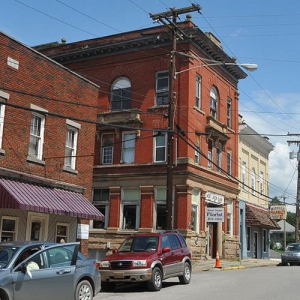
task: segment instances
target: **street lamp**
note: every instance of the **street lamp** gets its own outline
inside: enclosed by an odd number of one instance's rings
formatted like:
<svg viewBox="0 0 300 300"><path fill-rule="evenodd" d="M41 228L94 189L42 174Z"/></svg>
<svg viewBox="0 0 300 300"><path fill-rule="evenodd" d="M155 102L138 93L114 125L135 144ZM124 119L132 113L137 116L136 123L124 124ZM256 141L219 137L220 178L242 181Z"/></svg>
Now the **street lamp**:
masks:
<svg viewBox="0 0 300 300"><path fill-rule="evenodd" d="M211 63L205 64L201 64L197 66L187 69L177 72L175 72L175 76L181 73L191 70L204 67L217 66L238 66L243 68L247 70L248 71L252 72L256 70L257 70L258 66L257 64L247 63L240 63L242 64L237 63L225 62L214 61L210 60Z"/></svg>

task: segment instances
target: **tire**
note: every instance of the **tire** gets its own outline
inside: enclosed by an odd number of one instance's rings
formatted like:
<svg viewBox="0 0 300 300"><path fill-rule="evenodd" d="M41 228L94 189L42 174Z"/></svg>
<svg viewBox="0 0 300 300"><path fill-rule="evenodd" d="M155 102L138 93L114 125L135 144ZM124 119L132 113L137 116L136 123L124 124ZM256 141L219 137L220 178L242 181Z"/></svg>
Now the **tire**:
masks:
<svg viewBox="0 0 300 300"><path fill-rule="evenodd" d="M101 291L103 291L110 292L114 290L115 286L115 284L111 282L107 282L103 281L101 283Z"/></svg>
<svg viewBox="0 0 300 300"><path fill-rule="evenodd" d="M161 270L157 267L155 267L152 272L152 276L150 280L147 283L148 289L151 291L160 291L162 287L162 274Z"/></svg>
<svg viewBox="0 0 300 300"><path fill-rule="evenodd" d="M79 282L76 288L75 297L76 300L92 300L93 298L93 289L89 281L85 280Z"/></svg>
<svg viewBox="0 0 300 300"><path fill-rule="evenodd" d="M178 277L181 284L189 284L191 279L191 267L189 263L187 262L184 263L184 268L183 275Z"/></svg>

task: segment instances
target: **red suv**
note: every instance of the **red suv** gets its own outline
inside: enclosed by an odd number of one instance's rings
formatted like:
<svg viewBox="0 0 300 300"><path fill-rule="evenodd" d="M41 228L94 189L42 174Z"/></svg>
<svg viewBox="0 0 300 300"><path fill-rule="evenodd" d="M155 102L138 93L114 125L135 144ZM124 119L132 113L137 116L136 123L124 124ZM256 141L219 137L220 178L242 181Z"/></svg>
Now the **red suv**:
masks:
<svg viewBox="0 0 300 300"><path fill-rule="evenodd" d="M150 291L159 291L162 287L162 280L172 277L178 277L181 284L189 284L191 277L192 266L191 259L191 254L182 235L175 231L166 231L168 232L156 233L138 234L127 237L118 250L114 250L112 255L107 256L100 262L101 284L102 290L112 290L116 283L132 283L146 282Z"/></svg>

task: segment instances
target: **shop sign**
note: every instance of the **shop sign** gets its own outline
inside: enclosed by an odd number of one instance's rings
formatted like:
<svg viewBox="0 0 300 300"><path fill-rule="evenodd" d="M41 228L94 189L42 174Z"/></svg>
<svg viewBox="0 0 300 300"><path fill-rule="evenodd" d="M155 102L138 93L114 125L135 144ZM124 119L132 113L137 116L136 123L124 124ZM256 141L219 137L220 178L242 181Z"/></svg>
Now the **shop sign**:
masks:
<svg viewBox="0 0 300 300"><path fill-rule="evenodd" d="M206 222L224 222L224 208L208 207L207 206L206 218Z"/></svg>
<svg viewBox="0 0 300 300"><path fill-rule="evenodd" d="M77 229L77 239L88 239L89 237L89 225L85 224L78 224Z"/></svg>
<svg viewBox="0 0 300 300"><path fill-rule="evenodd" d="M270 218L274 220L285 220L287 216L287 210L285 205L271 205L269 209L270 214Z"/></svg>
<svg viewBox="0 0 300 300"><path fill-rule="evenodd" d="M206 202L208 202L219 205L224 205L224 196L217 194L212 193L210 192L206 192L205 197Z"/></svg>

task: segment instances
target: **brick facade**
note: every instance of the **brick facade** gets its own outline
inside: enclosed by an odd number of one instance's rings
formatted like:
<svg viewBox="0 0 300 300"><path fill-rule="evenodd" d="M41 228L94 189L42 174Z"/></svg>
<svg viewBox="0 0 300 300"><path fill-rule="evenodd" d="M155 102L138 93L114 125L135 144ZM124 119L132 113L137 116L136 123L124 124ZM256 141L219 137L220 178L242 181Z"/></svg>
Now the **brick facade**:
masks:
<svg viewBox="0 0 300 300"><path fill-rule="evenodd" d="M168 126L168 105L156 105L156 77L159 72L168 72L170 64L171 41L168 29L164 27L155 27L147 29L91 40L56 46L51 48L39 47L40 51L62 64L101 85L101 91L99 95L99 108L97 133L94 166L94 189L110 189L108 220L105 228L91 230L90 249L101 252L98 257L105 255L110 250L103 246L103 241L110 241L110 247L117 246L121 238L133 232L160 230L158 218L160 201L158 189L166 187L167 162L154 162L155 136L164 132ZM238 211L234 208L231 214L227 214L226 200L231 199L235 208L239 191L237 181L233 179L238 177L238 80L245 78L246 74L237 66L225 67L205 65L207 59L234 62L224 51L189 21L180 23L181 29L194 34L194 41L188 40L180 41L178 47L180 51L199 58L195 60L179 54L176 59L176 72L192 69L177 75L175 81L175 111L174 120L176 125L173 174L174 178L173 227L183 233L196 258L201 259L207 256L214 256L217 249L221 256L238 256L238 243ZM140 189L140 199L136 199L138 204L138 227L133 230L122 229L123 211L126 200L122 198L126 189ZM111 109L112 87L117 78L126 78L131 84L130 109L118 110ZM206 219L206 207L217 205L208 201L205 195L209 192L225 200L224 211L225 218L230 217L232 224L230 233L226 218L221 224L207 224ZM135 154L133 163L124 163L122 159L122 144L123 133L132 132L136 134L134 144ZM108 165L101 160L102 150L105 145L103 136L109 133L113 140L113 161ZM211 116L211 87L218 91L218 117ZM201 106L196 107L196 74L201 75ZM208 167L209 138L213 140L213 167ZM216 152L218 147L222 150L222 159L219 166L223 171L216 167ZM195 163L195 143L199 142L199 163ZM231 175L226 174L228 166L227 153L231 153ZM230 99L231 124L228 126L228 103ZM197 224L193 224L192 212L196 208ZM195 65L202 65L197 70ZM157 39L159 33L163 38Z"/></svg>

